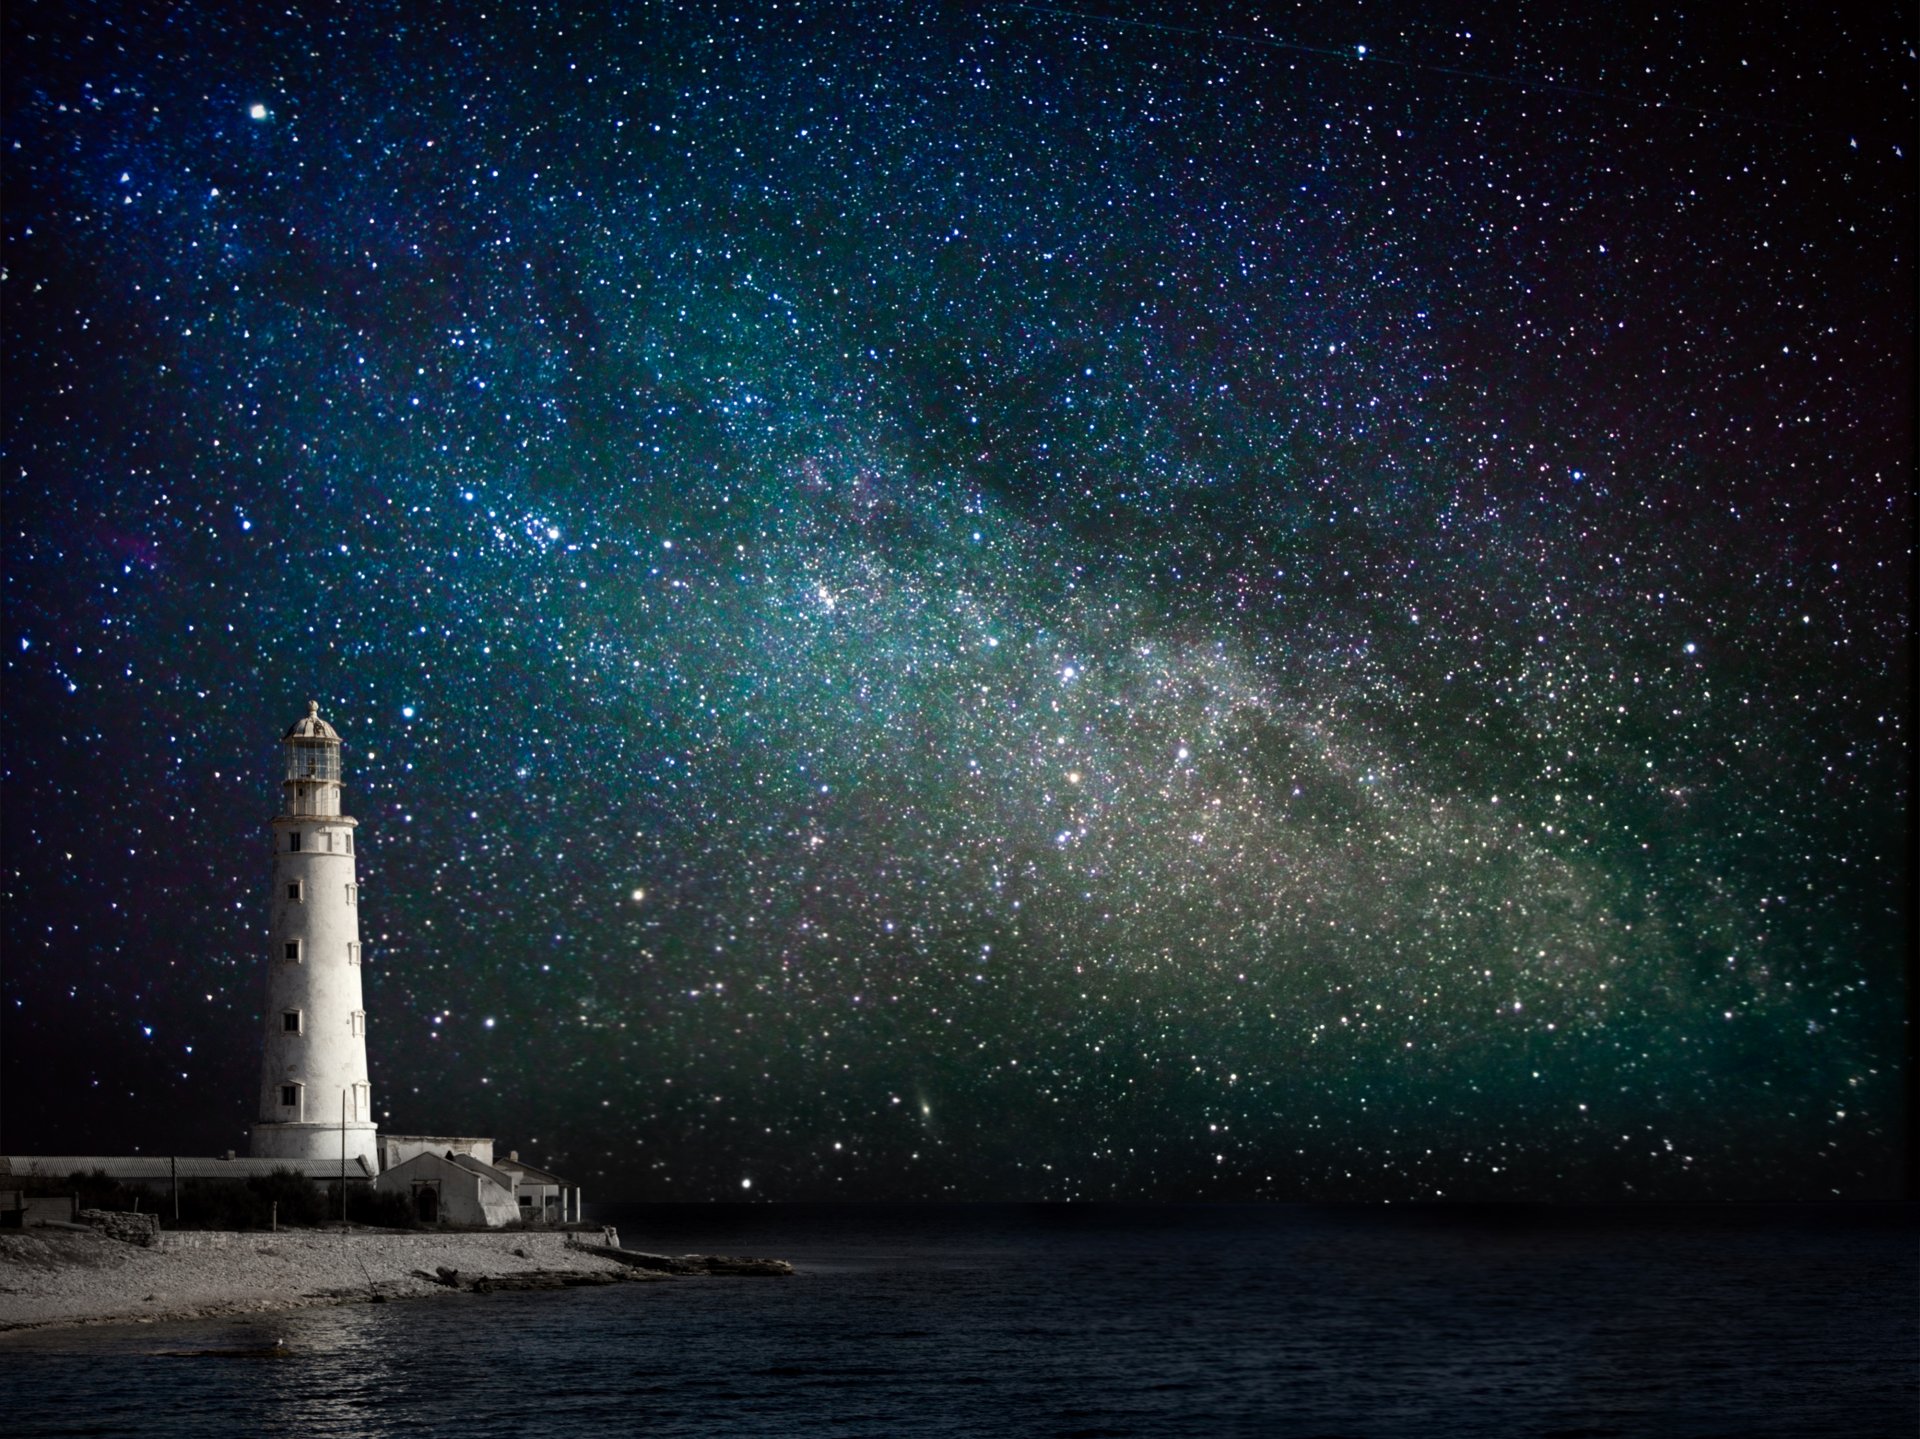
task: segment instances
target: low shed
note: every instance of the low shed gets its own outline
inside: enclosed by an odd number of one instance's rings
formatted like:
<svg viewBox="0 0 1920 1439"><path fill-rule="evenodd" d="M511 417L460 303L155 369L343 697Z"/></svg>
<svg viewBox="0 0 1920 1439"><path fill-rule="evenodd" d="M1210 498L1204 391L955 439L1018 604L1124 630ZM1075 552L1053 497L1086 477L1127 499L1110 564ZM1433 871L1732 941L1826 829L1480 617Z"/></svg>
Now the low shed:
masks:
<svg viewBox="0 0 1920 1439"><path fill-rule="evenodd" d="M407 1198L419 1222L499 1226L521 1218L510 1176L468 1155L421 1153L379 1174L372 1185L377 1192L398 1194Z"/></svg>

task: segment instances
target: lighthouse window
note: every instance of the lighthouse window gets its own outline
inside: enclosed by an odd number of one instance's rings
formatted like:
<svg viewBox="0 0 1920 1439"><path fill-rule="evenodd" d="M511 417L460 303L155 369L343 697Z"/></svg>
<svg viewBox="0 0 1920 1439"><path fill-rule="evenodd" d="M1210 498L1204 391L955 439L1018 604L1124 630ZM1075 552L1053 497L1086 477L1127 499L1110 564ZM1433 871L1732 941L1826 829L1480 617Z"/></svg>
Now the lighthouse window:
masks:
<svg viewBox="0 0 1920 1439"><path fill-rule="evenodd" d="M352 835L349 831L344 837L344 848L347 853L352 853Z"/></svg>
<svg viewBox="0 0 1920 1439"><path fill-rule="evenodd" d="M284 958L291 962L300 962L300 940L290 940L285 942L284 949Z"/></svg>
<svg viewBox="0 0 1920 1439"><path fill-rule="evenodd" d="M299 1010L290 1010L283 1013L283 1032L296 1034L301 1032L302 1026L302 1016Z"/></svg>
<svg viewBox="0 0 1920 1439"><path fill-rule="evenodd" d="M297 831L289 832L289 852L297 852L301 850L301 834Z"/></svg>
<svg viewBox="0 0 1920 1439"><path fill-rule="evenodd" d="M346 903L352 906L356 901L356 892L357 886L350 883L345 886Z"/></svg>
<svg viewBox="0 0 1920 1439"><path fill-rule="evenodd" d="M301 902L303 898L302 883L297 881L288 884L286 898L292 902Z"/></svg>
<svg viewBox="0 0 1920 1439"><path fill-rule="evenodd" d="M295 1084L280 1085L280 1103L282 1107L291 1108L297 1108L299 1101L299 1086Z"/></svg>
<svg viewBox="0 0 1920 1439"><path fill-rule="evenodd" d="M348 944L348 959L350 964L357 965L361 963L361 947L359 942L355 941Z"/></svg>
<svg viewBox="0 0 1920 1439"><path fill-rule="evenodd" d="M330 854L333 850L333 836L332 832L328 832L326 836L327 849Z"/></svg>
<svg viewBox="0 0 1920 1439"><path fill-rule="evenodd" d="M286 779L298 781L337 781L340 777L340 763L338 750L331 744L304 744L296 742L288 749Z"/></svg>
<svg viewBox="0 0 1920 1439"><path fill-rule="evenodd" d="M364 1037L366 1030L366 1016L364 1010L355 1010L350 1017L350 1033L355 1037Z"/></svg>

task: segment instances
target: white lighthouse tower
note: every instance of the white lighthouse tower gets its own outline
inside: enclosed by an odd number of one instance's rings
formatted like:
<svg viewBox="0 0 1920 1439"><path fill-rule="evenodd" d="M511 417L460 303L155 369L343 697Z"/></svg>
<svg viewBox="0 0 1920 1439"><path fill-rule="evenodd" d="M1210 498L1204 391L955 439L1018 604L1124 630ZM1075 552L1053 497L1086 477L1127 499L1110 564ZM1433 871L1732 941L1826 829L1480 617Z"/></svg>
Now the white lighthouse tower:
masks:
<svg viewBox="0 0 1920 1439"><path fill-rule="evenodd" d="M363 1159L369 1172L378 1170L366 1051L353 834L357 821L341 813L341 744L337 732L318 716L318 703L309 702L307 716L293 725L282 739L286 760L281 812L271 823L273 851L268 995L258 1118L251 1131L252 1156L309 1160L341 1160Z"/></svg>

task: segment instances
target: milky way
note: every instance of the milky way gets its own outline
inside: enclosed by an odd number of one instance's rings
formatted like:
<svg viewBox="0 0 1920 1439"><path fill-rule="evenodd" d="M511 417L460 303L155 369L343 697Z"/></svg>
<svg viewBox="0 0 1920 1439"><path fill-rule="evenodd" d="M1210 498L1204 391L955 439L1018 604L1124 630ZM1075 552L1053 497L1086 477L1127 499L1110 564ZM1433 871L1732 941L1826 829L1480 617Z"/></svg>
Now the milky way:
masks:
<svg viewBox="0 0 1920 1439"><path fill-rule="evenodd" d="M5 1146L9 1153L244 1150L257 1067L277 738L313 697L341 731L359 839L373 1092L386 1130L494 1135L604 1195L659 1198L1858 1197L1900 1184L1909 747L1914 57L1906 21L1846 32L1821 6L1792 22L1454 21L1425 6L1217 16L987 7L965 20L910 6L638 7L625 22L520 5L493 19L366 5L131 14L18 0L5 19Z"/></svg>

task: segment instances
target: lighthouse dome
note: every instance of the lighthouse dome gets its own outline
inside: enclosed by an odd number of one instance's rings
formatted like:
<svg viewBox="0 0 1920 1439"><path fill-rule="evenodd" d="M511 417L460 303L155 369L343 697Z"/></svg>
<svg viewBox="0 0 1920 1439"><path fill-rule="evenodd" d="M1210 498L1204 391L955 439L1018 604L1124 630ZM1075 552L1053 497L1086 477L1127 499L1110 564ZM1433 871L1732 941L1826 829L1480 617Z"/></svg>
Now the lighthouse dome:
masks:
<svg viewBox="0 0 1920 1439"><path fill-rule="evenodd" d="M295 723L285 734L284 740L318 740L338 743L340 738L338 732L318 715L318 701L309 701L307 715Z"/></svg>

